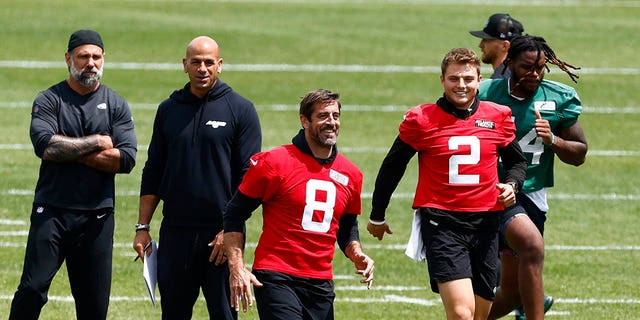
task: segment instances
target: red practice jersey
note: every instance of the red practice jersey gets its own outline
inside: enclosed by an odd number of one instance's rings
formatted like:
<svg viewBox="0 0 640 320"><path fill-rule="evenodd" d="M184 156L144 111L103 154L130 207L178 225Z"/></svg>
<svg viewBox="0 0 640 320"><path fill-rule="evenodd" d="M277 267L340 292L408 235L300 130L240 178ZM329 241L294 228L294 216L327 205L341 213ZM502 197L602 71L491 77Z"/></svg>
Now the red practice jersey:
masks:
<svg viewBox="0 0 640 320"><path fill-rule="evenodd" d="M332 262L334 256L336 237L340 219L344 213L361 214L361 193L363 176L360 170L344 156L338 154L332 163L322 164L293 145L287 145L254 155L251 159L251 164L238 190L249 197L262 199L263 215L263 229L255 253L253 270L271 270L296 276L320 279L333 279Z"/></svg>
<svg viewBox="0 0 640 320"><path fill-rule="evenodd" d="M436 104L426 104L415 107L405 113L404 119L399 128L401 140L410 145L419 152L419 174L413 207L427 207L460 212L479 212L503 210L504 206L498 200L499 191L496 187L498 180L497 168L499 156L498 149L507 146L515 137L516 128L509 108L495 103L481 101L476 111L465 119L460 119L445 111Z"/></svg>

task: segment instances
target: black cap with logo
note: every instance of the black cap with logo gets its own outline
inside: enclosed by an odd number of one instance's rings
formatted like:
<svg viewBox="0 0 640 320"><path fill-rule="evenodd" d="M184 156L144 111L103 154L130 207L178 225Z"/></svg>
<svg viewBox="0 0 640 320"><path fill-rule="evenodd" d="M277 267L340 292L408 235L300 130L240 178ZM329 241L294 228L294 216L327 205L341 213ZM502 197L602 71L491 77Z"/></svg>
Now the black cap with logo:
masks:
<svg viewBox="0 0 640 320"><path fill-rule="evenodd" d="M470 31L471 35L484 39L491 39L510 40L514 37L520 35L525 31L521 23L513 18L508 14L497 13L492 15L487 22L486 26L480 31Z"/></svg>

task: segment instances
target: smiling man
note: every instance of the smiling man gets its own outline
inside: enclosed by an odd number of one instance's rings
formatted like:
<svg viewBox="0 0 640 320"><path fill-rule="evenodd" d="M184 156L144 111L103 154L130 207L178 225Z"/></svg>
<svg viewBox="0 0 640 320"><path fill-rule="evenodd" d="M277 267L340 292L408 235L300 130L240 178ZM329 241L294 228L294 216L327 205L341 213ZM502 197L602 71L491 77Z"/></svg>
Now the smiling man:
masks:
<svg viewBox="0 0 640 320"><path fill-rule="evenodd" d="M238 310L242 304L243 311L247 311L247 306L252 304L251 284L253 284L260 318L290 320L322 319L329 320L334 318L333 303L335 298L332 267L336 241L343 252L353 262L357 273L364 277L359 281L370 287L373 280L374 261L363 253L359 239L357 217L361 212L362 172L350 161L338 152L336 143L340 127L341 106L338 94L324 89L310 91L300 102L300 121L303 128L293 139L291 144L254 155L251 160L251 166L237 192L227 206L224 216L225 232L225 245L229 254L231 303ZM245 222L261 203L263 210L263 230L256 249L252 273L246 269L243 256Z"/></svg>
<svg viewBox="0 0 640 320"><path fill-rule="evenodd" d="M258 116L253 104L219 79L223 63L218 43L210 37L200 36L190 41L183 59L183 69L190 80L181 90L177 90L158 106L148 153L148 158L142 173L138 223L135 228L133 247L140 257L144 257L143 248L152 240L149 231L152 217L160 201L163 201L163 217L159 234L158 265L158 283L161 296L162 319L191 319L193 307L202 289L211 319L237 319L237 313L230 307L228 287L228 269L224 252L222 228L222 210L239 184L249 164L250 156L259 151L261 146L261 131Z"/></svg>
<svg viewBox="0 0 640 320"><path fill-rule="evenodd" d="M440 78L445 94L435 103L419 105L406 112L399 128L399 134L381 165L375 184L370 219L367 230L380 241L386 233L392 233L385 219L385 212L395 189L400 181L411 158L418 152L419 175L413 205L421 226L420 233L425 247L431 286L433 292L440 293L448 319L486 319L491 307L497 280L498 252L498 224L500 212L515 203L515 195L525 177L526 161L515 138L515 126L508 107L489 102L480 101L475 97L480 83L480 62L473 50L458 48L447 53L442 61ZM497 171L499 156L507 169L506 183L499 183Z"/></svg>
<svg viewBox="0 0 640 320"><path fill-rule="evenodd" d="M564 163L579 166L584 163L588 147L586 138L578 118L582 110L581 101L575 89L562 83L543 79L550 63L567 73L574 82L578 76L570 71L573 66L559 59L544 38L530 35L514 37L505 62L511 72L511 78L484 81L479 89L479 98L510 106L517 128L516 136L528 161L527 178L517 198L518 204L506 210L501 220L501 254L502 272L500 285L496 295L496 301L491 310L490 319L498 318L523 305L523 310L517 310L518 319L525 319L534 320L542 319L553 302L550 297L544 296L543 283L544 243L543 239L546 214L549 209L547 201L547 188L554 186L554 164L555 154Z"/></svg>

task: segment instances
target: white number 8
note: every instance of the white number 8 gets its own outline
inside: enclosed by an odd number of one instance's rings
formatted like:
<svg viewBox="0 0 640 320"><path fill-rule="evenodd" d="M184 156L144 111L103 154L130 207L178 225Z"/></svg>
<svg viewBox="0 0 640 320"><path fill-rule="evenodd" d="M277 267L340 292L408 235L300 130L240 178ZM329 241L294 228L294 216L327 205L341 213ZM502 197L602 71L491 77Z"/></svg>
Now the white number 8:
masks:
<svg viewBox="0 0 640 320"><path fill-rule="evenodd" d="M332 182L320 180L310 179L306 185L306 195L304 211L302 221L302 226L304 230L326 233L330 228L336 201L336 187ZM313 221L313 216L315 211L320 211L324 212L323 218L321 222ZM326 201L323 202L316 199L317 190L326 192Z"/></svg>

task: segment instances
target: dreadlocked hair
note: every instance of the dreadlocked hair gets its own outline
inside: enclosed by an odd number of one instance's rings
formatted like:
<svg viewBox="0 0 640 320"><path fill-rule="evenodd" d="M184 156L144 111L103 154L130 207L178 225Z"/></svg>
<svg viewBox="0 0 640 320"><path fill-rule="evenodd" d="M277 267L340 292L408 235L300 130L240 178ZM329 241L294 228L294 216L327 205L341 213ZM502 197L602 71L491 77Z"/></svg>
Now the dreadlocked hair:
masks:
<svg viewBox="0 0 640 320"><path fill-rule="evenodd" d="M570 71L569 68L576 70L580 70L580 67L576 67L557 58L555 53L547 43L544 38L530 35L515 36L510 42L510 47L508 51L507 57L505 60L505 64L510 60L514 60L520 53L530 51L537 51L539 57L542 52L545 56L545 63L550 63L556 66L569 75L569 76L573 82L577 83L578 75ZM550 71L547 65L545 64L546 71Z"/></svg>

